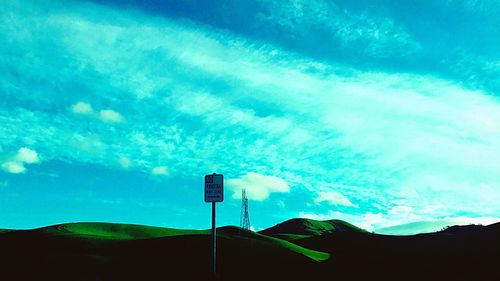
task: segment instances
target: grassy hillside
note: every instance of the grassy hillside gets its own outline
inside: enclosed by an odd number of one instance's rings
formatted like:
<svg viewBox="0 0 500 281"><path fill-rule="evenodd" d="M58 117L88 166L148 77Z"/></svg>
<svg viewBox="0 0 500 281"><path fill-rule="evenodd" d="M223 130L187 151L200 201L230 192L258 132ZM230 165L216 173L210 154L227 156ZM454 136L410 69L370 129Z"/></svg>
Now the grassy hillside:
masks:
<svg viewBox="0 0 500 281"><path fill-rule="evenodd" d="M364 230L346 222L341 220L332 220L318 221L310 219L296 218L284 222L270 228L260 231L261 234L270 235L291 241L304 238L311 236L316 236L328 234L336 232L365 232Z"/></svg>
<svg viewBox="0 0 500 281"><path fill-rule="evenodd" d="M331 253L333 258L325 264L324 272L335 272L336 276L357 280L374 279L407 280L500 280L500 271L496 263L500 258L500 224L486 226L455 226L439 232L405 236L398 236L382 235L364 232L336 232L294 240L294 243L308 248Z"/></svg>
<svg viewBox="0 0 500 281"><path fill-rule="evenodd" d="M45 228L44 231L57 235L58 234L66 234L91 238L92 237L102 239L124 240L157 238L162 237L196 234L210 234L210 230L187 230L168 228L145 226L141 225L125 224L99 223L72 223L68 224L64 224Z"/></svg>
<svg viewBox="0 0 500 281"><path fill-rule="evenodd" d="M2 251L0 263L5 266L4 275L13 276L12 280L97 280L153 280L166 274L172 277L205 280L210 274L211 235L209 230L184 230L134 225L99 223L71 223L30 230L12 231L0 234L0 247ZM328 259L330 254L305 248L284 240L252 232L245 231L235 227L223 227L218 229L218 253L220 277L229 280L237 277L242 263L258 269L246 275L255 278L266 272L272 275L296 275L309 270L317 264Z"/></svg>
<svg viewBox="0 0 500 281"><path fill-rule="evenodd" d="M500 271L497 264L500 259L500 225L451 227L441 232L407 236L380 235L366 232L347 223L335 220L321 221L294 219L258 233L246 231L236 227L218 227L218 280L428 280L500 280ZM0 260L2 280L211 280L211 239L209 230L184 230L121 224L91 223L71 223L30 230L0 232Z"/></svg>

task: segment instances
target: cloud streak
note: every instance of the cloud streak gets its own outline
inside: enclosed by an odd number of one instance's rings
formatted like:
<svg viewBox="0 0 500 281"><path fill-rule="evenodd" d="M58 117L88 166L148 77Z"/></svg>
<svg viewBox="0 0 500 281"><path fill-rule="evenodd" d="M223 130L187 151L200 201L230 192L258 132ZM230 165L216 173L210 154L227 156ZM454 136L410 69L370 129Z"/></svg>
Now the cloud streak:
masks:
<svg viewBox="0 0 500 281"><path fill-rule="evenodd" d="M336 206L357 207L345 196L335 191L330 191L326 192L319 192L316 198L315 199L315 203L318 204L323 203L321 202L326 202L334 206Z"/></svg>

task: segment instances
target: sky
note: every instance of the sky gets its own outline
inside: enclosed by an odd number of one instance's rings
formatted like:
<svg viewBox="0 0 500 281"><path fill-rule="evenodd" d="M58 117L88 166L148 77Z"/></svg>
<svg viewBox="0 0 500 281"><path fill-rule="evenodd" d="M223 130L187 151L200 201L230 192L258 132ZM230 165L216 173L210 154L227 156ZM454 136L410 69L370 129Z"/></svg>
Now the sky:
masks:
<svg viewBox="0 0 500 281"><path fill-rule="evenodd" d="M217 204L217 225L240 225L241 189L245 188L249 201L250 224L257 231L291 218L342 219L373 232L393 234L407 234L437 230L452 224L488 224L500 221L500 40L500 2L493 0L392 1L300 0L174 1L98 0L6 0L0 7L0 184L0 228L26 229L60 223L90 221L128 223L181 228L208 229L211 223L211 205L204 202L204 174L223 173L225 201Z"/></svg>

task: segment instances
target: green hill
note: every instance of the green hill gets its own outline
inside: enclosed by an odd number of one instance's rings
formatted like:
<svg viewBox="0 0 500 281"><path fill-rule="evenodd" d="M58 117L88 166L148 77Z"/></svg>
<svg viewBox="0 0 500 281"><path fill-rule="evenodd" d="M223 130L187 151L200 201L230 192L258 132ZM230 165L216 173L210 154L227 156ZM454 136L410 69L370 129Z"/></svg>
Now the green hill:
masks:
<svg viewBox="0 0 500 281"><path fill-rule="evenodd" d="M144 239L174 236L194 234L210 234L210 230L187 230L168 228L157 227L129 224L97 223L70 223L68 224L62 224L41 229L42 231L56 235L71 235L91 238L91 237L103 239L125 240L138 239Z"/></svg>
<svg viewBox="0 0 500 281"><path fill-rule="evenodd" d="M291 241L313 236L323 235L338 232L346 232L350 233L357 232L366 232L364 230L346 222L341 220L332 220L318 221L310 219L299 218L295 218L276 225L270 228L260 231L261 234L274 236L275 237L279 237Z"/></svg>
<svg viewBox="0 0 500 281"><path fill-rule="evenodd" d="M344 280L500 280L500 273L496 264L500 257L500 225L452 227L440 232L405 236L393 236L370 233L339 220L318 221L303 219L292 219L258 233L243 230L237 227L228 226L217 228L217 256L218 280L313 280L317 279ZM95 223L70 223L29 230L16 230L0 232L0 275L3 280L161 280L211 280L211 238L209 230L185 230L125 224Z"/></svg>
<svg viewBox="0 0 500 281"><path fill-rule="evenodd" d="M16 230L0 234L0 247L2 251L0 262L7 270L2 273L6 276L15 275L11 280L97 280L154 280L159 276L166 274L172 278L199 279L205 280L210 274L211 235L209 230L185 230L123 224L97 223L70 223L29 230ZM217 232L218 254L220 275L227 280L234 280L239 274L239 266L243 263L257 270L246 276L256 278L264 272L268 272L272 275L283 276L301 274L315 265L328 259L330 254L309 249L281 239L243 230L236 227L220 227ZM74 275L78 272L78 278L67 278Z"/></svg>
<svg viewBox="0 0 500 281"><path fill-rule="evenodd" d="M253 232L241 230L240 228L234 227L224 227L219 230L218 236L229 237L235 237L248 240L249 238L254 244L262 244L274 247L280 247L289 250L307 257L313 260L318 261L323 261L327 260L331 256L327 253L321 252L308 249L297 245L288 241L282 239L276 238Z"/></svg>

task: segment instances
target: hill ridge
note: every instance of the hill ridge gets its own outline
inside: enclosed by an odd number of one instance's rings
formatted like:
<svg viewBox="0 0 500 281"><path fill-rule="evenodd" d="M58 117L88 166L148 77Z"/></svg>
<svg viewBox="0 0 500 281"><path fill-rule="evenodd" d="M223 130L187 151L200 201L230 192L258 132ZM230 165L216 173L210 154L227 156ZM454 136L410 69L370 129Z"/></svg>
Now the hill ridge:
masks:
<svg viewBox="0 0 500 281"><path fill-rule="evenodd" d="M287 234L309 236L315 236L328 234L336 232L366 232L366 231L347 222L342 220L334 219L326 220L322 220L322 221L304 218L293 218L278 224L272 227L263 230L258 232L267 235L280 235Z"/></svg>

